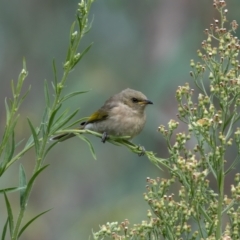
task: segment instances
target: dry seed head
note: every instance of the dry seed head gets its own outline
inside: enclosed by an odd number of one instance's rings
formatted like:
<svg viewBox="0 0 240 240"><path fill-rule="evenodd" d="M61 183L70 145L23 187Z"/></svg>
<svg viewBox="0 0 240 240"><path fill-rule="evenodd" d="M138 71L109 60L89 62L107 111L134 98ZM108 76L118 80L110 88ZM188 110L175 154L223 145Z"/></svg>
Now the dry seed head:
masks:
<svg viewBox="0 0 240 240"><path fill-rule="evenodd" d="M231 24L232 25L232 29L235 30L238 28L238 25L236 20L233 20Z"/></svg>
<svg viewBox="0 0 240 240"><path fill-rule="evenodd" d="M130 225L128 224L130 223L128 219L125 219L124 221L126 225Z"/></svg>
<svg viewBox="0 0 240 240"><path fill-rule="evenodd" d="M220 6L222 7L226 6L226 4L224 0L220 0L219 3Z"/></svg>

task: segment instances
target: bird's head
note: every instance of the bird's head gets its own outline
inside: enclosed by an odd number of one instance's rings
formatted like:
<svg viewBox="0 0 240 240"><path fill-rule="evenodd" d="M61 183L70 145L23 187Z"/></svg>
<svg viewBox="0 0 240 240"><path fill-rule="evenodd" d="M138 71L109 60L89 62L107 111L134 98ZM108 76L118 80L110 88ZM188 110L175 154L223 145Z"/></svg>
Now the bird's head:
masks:
<svg viewBox="0 0 240 240"><path fill-rule="evenodd" d="M147 97L142 93L138 91L131 89L128 88L119 93L119 97L121 102L125 104L134 110L139 111L139 113L142 113L147 105L149 104L153 104L153 102L147 99Z"/></svg>

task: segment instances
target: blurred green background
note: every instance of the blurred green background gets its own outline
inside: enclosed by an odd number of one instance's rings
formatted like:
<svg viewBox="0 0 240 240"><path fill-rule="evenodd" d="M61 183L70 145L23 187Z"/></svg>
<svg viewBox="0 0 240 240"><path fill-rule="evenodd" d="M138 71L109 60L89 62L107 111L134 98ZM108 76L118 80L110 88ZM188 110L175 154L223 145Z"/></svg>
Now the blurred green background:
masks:
<svg viewBox="0 0 240 240"><path fill-rule="evenodd" d="M134 139L134 143L143 145L148 150L154 151L161 157L167 157L166 145L157 130L158 126L176 118L177 106L174 95L178 86L191 81L189 74L189 63L192 58L197 59L196 52L205 38L203 31L218 16L212 6L211 0L111 0L97 0L93 5L90 16L94 16L92 29L82 43L82 49L94 41L93 47L71 74L67 84L66 93L76 90L92 90L88 93L81 95L68 102L64 107L70 110L81 108L77 118L87 116L102 105L108 97L128 87L141 91L155 104L147 108L147 122L144 131ZM93 159L85 143L76 138L57 145L51 152L46 161L51 164L40 176L31 195L25 220L28 220L42 211L53 208L50 212L38 219L21 238L26 240L55 239L62 240L88 239L92 230L97 231L99 225L109 221L116 221L120 222L126 218L132 223L140 222L146 218L147 203L143 200L142 194L145 190L146 177L164 177L164 172L158 170L144 157L138 157L122 147L117 147L108 143L102 144L98 138L90 136L97 155L97 162ZM11 96L10 79L16 79L22 67L22 57L26 58L29 75L25 83L25 90L31 85L31 91L20 110L21 114L16 133L17 139L27 138L30 134L26 119L28 116L37 127L44 110L43 87L44 78L50 83L53 79L52 61L55 57L60 78L68 44L69 29L74 18L78 1L54 0L2 0L0 4L0 78L1 82L0 93L0 133L3 133L5 121L4 98ZM17 186L19 161L1 178L0 188ZM240 0L228 0L229 20L239 19ZM34 164L34 151L24 156L21 162L25 167L29 178ZM0 230L6 219L6 212L2 195L0 201ZM18 193L8 194L12 203L18 208Z"/></svg>

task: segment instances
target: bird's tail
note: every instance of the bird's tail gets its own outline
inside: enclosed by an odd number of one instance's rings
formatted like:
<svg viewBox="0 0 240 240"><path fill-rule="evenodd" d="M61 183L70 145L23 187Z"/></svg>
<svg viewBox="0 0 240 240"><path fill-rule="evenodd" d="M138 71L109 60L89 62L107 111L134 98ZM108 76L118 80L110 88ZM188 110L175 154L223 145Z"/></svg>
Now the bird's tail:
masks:
<svg viewBox="0 0 240 240"><path fill-rule="evenodd" d="M51 140L55 140L53 141L58 140L60 142L64 141L75 136L75 134L73 133L66 133L62 134L52 137Z"/></svg>

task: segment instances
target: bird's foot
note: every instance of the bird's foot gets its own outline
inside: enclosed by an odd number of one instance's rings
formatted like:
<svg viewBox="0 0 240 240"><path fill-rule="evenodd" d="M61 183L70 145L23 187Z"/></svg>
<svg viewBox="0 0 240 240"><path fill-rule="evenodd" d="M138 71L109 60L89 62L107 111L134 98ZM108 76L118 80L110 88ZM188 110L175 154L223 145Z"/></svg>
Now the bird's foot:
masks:
<svg viewBox="0 0 240 240"><path fill-rule="evenodd" d="M101 139L102 142L105 143L108 137L108 136L107 132L103 132Z"/></svg>
<svg viewBox="0 0 240 240"><path fill-rule="evenodd" d="M138 146L138 150L142 151L139 153L138 152L138 156L144 156L146 151L144 147L140 145Z"/></svg>

